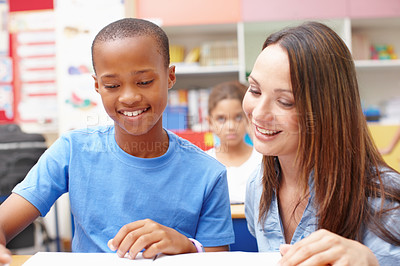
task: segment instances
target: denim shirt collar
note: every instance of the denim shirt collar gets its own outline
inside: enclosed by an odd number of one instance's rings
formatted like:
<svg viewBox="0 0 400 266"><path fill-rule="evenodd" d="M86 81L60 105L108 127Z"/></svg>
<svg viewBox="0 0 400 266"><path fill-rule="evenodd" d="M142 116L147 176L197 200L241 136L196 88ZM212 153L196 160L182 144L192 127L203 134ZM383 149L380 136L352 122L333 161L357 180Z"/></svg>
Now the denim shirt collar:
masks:
<svg viewBox="0 0 400 266"><path fill-rule="evenodd" d="M310 196L308 200L307 205L304 211L301 219L292 237L291 244L293 244L308 236L313 232L317 230L318 224L317 225L316 211L313 205L314 197L314 192L313 190L314 182L313 178L314 174L314 170L310 174L308 183ZM274 193L269 210L268 214L264 223L263 228L264 233L268 232L269 237L275 238L276 244L281 244L285 243L284 232L280 214L279 213L279 209L277 195L275 190ZM279 163L277 158L275 158L275 168L276 176L279 180L281 177L281 172Z"/></svg>

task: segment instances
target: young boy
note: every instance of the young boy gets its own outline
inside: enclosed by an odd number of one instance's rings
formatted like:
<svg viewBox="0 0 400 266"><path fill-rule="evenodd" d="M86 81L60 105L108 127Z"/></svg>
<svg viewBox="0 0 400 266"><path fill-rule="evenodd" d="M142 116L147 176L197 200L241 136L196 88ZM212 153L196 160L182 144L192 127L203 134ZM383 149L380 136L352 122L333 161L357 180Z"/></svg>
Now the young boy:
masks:
<svg viewBox="0 0 400 266"><path fill-rule="evenodd" d="M59 196L68 191L75 227L72 248L73 252L104 252L117 251L119 256L133 258L144 249L143 256L149 258L159 253L176 254L200 251L200 241L207 251L228 251L228 245L234 242L225 167L185 140L162 128L162 115L167 102L167 92L176 82L174 66L169 67L169 48L168 39L164 31L153 23L139 19L127 18L111 23L100 31L93 41L92 47L95 87L102 99L105 110L114 121L114 126L102 126L67 132L51 146L32 169L23 182L16 186L12 194L0 207L0 254L6 257L6 250L3 245L39 216L44 216Z"/></svg>

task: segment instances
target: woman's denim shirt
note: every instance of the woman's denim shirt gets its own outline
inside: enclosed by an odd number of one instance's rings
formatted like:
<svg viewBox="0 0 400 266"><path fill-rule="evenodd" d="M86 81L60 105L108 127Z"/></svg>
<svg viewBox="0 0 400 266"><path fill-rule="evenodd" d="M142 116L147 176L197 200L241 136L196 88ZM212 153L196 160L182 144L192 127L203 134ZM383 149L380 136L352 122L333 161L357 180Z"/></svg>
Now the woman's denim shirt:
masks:
<svg viewBox="0 0 400 266"><path fill-rule="evenodd" d="M247 184L245 206L245 214L249 231L257 239L258 249L261 252L279 252L279 248L281 244L285 244L285 240L278 206L278 202L275 192L272 199L270 207L264 223L260 224L258 219L259 217L259 210L260 200L262 193L262 168L261 165L250 177ZM400 246L395 246L386 242L369 230L367 228L361 242L372 250L381 265L400 265ZM313 205L314 193L310 189L310 195L308 202L301 219L294 233L290 244L293 244L301 240L317 230L318 228L316 214L316 210ZM387 218L386 223L390 223L392 228L400 229L400 211L398 209ZM396 173L391 172L385 175L385 181L393 182L400 186L400 176ZM380 206L380 199L373 199L372 206ZM312 175L311 173L309 183L312 188ZM279 175L279 170L277 166L277 178Z"/></svg>

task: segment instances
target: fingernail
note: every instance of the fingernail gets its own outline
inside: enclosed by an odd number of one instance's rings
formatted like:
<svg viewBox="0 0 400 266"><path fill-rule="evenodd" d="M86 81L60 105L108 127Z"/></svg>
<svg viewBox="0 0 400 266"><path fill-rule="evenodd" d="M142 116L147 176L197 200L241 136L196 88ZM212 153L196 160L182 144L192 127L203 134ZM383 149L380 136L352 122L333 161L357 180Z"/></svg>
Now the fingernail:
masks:
<svg viewBox="0 0 400 266"><path fill-rule="evenodd" d="M109 239L107 246L108 244L108 246L112 251L116 251L116 247L112 244L112 240L113 240L112 238L110 241Z"/></svg>
<svg viewBox="0 0 400 266"><path fill-rule="evenodd" d="M124 254L120 251L118 251L117 254L117 255L122 258L126 255Z"/></svg>
<svg viewBox="0 0 400 266"><path fill-rule="evenodd" d="M129 252L127 255L128 259L134 260L132 259L134 259Z"/></svg>
<svg viewBox="0 0 400 266"><path fill-rule="evenodd" d="M2 254L0 255L3 260L7 261L11 261L11 256L8 254Z"/></svg>

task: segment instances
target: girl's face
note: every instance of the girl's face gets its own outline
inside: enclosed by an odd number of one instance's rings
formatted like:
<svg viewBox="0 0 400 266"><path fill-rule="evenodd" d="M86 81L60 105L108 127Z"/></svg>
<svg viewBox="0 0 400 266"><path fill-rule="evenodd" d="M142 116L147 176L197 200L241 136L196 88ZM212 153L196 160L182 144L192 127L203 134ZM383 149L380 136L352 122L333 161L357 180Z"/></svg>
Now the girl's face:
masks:
<svg viewBox="0 0 400 266"><path fill-rule="evenodd" d="M211 112L209 119L210 126L213 133L219 137L221 145L234 146L239 144L244 140L244 136L246 133L248 124L244 112L243 114L242 106L241 102L237 99L226 99L219 101L215 107Z"/></svg>
<svg viewBox="0 0 400 266"><path fill-rule="evenodd" d="M279 45L272 45L265 48L258 57L249 78L250 86L244 97L243 108L251 124L251 129L254 134L253 144L256 150L265 155L272 156L296 156L299 139L299 129L295 101L292 90L290 75L289 61L286 51L282 49Z"/></svg>

